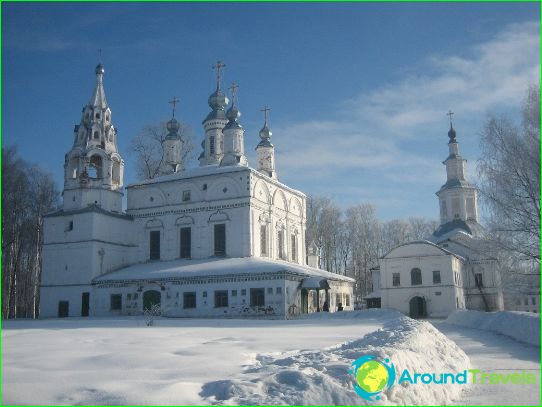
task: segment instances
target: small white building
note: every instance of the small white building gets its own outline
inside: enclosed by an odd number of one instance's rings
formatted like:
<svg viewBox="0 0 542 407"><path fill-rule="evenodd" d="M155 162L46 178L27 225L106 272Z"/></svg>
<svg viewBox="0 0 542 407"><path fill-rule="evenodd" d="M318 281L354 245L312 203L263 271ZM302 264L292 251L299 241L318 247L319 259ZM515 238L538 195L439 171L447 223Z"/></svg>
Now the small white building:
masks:
<svg viewBox="0 0 542 407"><path fill-rule="evenodd" d="M464 308L477 310L494 311L503 309L503 298L500 274L497 260L485 246L482 238L483 228L478 222L477 189L465 180L465 161L460 154L455 131L451 124L449 134L449 155L443 163L446 165L447 181L437 193L439 199L441 225L427 240L410 242L394 248L381 258L379 268L373 271L373 276L379 276L381 304L383 308L393 308L413 317L445 317L456 309ZM365 300L375 303L376 288Z"/></svg>
<svg viewBox="0 0 542 407"><path fill-rule="evenodd" d="M351 309L353 279L307 266L305 242L306 196L278 181L275 165L274 149L266 115L257 146L258 169L249 167L244 151L244 130L239 122L240 112L234 99L226 112L229 101L220 88L220 69L224 66L219 63L216 90L209 98L210 112L203 122L205 134L199 168L181 171L179 125L174 116L168 123L164 170L170 174L127 186L127 210L122 210L124 162L117 149L117 133L112 123L112 113L106 100L103 84L104 69L101 64L96 67L96 85L90 101L83 110L80 124L75 126L73 148L66 154L63 208L46 216L44 223L43 261L40 304L40 317L110 315L135 315L154 304L160 304L163 314L174 316L216 316L262 314L285 315L289 312L311 312L323 310Z"/></svg>

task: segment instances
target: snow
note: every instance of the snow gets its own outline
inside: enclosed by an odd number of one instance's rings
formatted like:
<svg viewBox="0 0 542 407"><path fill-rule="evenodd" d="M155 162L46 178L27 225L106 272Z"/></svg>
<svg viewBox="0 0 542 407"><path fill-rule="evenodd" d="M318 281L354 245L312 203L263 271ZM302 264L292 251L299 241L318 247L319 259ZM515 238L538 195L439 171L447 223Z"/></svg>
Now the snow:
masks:
<svg viewBox="0 0 542 407"><path fill-rule="evenodd" d="M66 319L4 321L2 333L2 376L3 404L165 405L246 404L363 404L364 400L354 393L348 369L353 360L364 354L390 358L399 371L405 368L412 372L457 372L471 368L491 372L535 372L540 379L540 348L488 330L470 328L456 324L463 314L463 323L474 323L474 318L488 318L468 313L459 313L448 321L415 321L393 310L373 309L364 311L308 314L295 320L213 319L157 319L157 326L147 327L141 317L120 318ZM468 405L537 405L540 395L539 385L404 385L395 384L376 404L401 405L449 404ZM517 319L532 318L522 313L511 313ZM516 327L522 324L508 321Z"/></svg>
<svg viewBox="0 0 542 407"><path fill-rule="evenodd" d="M399 368L407 367L416 370L462 370L468 365L468 359L460 349L427 322L414 321L395 311L383 310L371 310L358 312L321 313L308 315L296 320L265 320L159 319L157 326L147 328L141 318L72 319L4 322L2 336L3 404L102 404L163 405L224 403L307 404L359 404L364 401L353 392L347 369L360 352L389 356ZM460 396L459 389L446 386L414 386L406 388L396 384L382 402L390 404L448 404Z"/></svg>
<svg viewBox="0 0 542 407"><path fill-rule="evenodd" d="M407 369L411 372L461 372L469 368L469 359L459 347L427 322L413 320L395 311L370 310L356 313L320 314L319 317L336 317L351 318L367 315L386 315L386 320L382 328L356 340L322 349L290 352L283 354L259 354L255 365L234 377L205 384L201 393L206 399L206 404L249 405L372 405L376 404L395 405L439 405L450 404L461 396L464 386L459 384L447 385L434 384L405 386L397 384L385 393L379 401L367 401L359 397L352 389L352 377L348 373L351 363L361 355L370 354L382 359L389 358L400 371Z"/></svg>
<svg viewBox="0 0 542 407"><path fill-rule="evenodd" d="M540 347L540 319L539 314L513 311L504 311L487 313L483 312L467 310L457 310L448 317L447 322L453 324L471 328L486 330L501 334L532 345Z"/></svg>
<svg viewBox="0 0 542 407"><path fill-rule="evenodd" d="M536 374L537 379L535 384L514 384L486 385L472 384L467 387L460 400L455 401L459 405L539 405L540 399L540 348L517 341L509 337L497 334L490 331L462 326L443 321L433 321L432 323L443 333L459 345L464 352L468 355L471 361L471 368L493 373L514 373L524 371Z"/></svg>
<svg viewBox="0 0 542 407"><path fill-rule="evenodd" d="M368 313L349 319L348 312L341 312L338 318L327 318L323 324L324 313L298 320L184 319L158 319L157 326L147 327L141 317L84 319L78 318L27 321L4 321L2 325L2 376L3 404L27 404L48 405L71 404L98 405L102 404L161 405L204 404L208 401L199 394L206 383L227 379L258 363L258 354L276 353L320 349L359 338L382 327L384 322L396 313Z"/></svg>
<svg viewBox="0 0 542 407"><path fill-rule="evenodd" d="M122 280L132 280L149 279L154 280L181 277L198 277L234 274L257 273L270 273L284 271L289 271L309 276L318 276L334 280L353 282L353 279L341 275L310 267L284 261L265 259L254 257L241 258L188 260L183 259L168 261L141 263L124 268L120 270L103 275L94 280L100 282Z"/></svg>

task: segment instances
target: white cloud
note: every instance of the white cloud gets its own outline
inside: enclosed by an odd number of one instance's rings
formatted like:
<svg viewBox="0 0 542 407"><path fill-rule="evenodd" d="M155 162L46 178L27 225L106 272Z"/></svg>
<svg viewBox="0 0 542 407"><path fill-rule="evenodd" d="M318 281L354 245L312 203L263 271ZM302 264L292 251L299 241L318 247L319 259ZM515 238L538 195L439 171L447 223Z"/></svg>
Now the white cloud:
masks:
<svg viewBox="0 0 542 407"><path fill-rule="evenodd" d="M444 169L440 161L446 154L446 120L445 113L450 107L456 111L462 126L458 134L476 135L482 127L486 114L494 109L517 109L529 84L537 81L540 76L539 53L539 22L527 22L508 26L493 39L483 43L475 44L462 55L429 55L422 65L419 75L404 77L401 81L381 87L343 102L340 109L327 115L327 119L297 123L275 129L276 141L281 147L277 155L278 172L287 174L288 182L301 185L311 193L310 181L314 182L312 191L322 190L319 180L334 180L327 185L328 196L340 196L353 181L363 185L363 179L356 180L356 175L361 175L367 179L380 180L380 196L388 196L387 189L394 188L394 194L408 197L407 189L411 190L421 185L433 185L435 191L444 180ZM424 147L438 133L442 134L442 148L429 156ZM368 196L378 200L379 187L373 184L370 194L359 192L359 201L367 201ZM471 163L478 158L470 156ZM354 188L350 194L358 194Z"/></svg>

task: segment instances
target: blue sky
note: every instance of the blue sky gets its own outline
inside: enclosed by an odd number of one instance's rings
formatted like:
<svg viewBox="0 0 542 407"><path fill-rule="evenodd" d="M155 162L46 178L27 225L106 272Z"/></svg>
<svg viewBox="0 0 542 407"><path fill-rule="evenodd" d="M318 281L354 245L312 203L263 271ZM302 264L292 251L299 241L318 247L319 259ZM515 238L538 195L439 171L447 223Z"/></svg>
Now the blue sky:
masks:
<svg viewBox="0 0 542 407"><path fill-rule="evenodd" d="M261 106L271 106L270 121L277 158L277 169L280 180L309 194L332 196L342 207L365 202L375 203L381 219L415 216L438 217L438 205L434 194L445 180L445 170L441 162L447 155L448 108L453 110L461 151L468 160L469 177L475 182L478 136L489 114L507 114L516 119L528 84L536 83L540 76L539 3L331 3L321 4L279 3L223 4L203 3L2 3L2 145L17 144L22 157L51 171L61 187L64 154L72 147L73 125L79 123L81 108L91 96L98 48L102 49L107 97L119 135L120 149L126 163L125 183L135 182L134 157L126 152L131 138L145 125L170 118L170 101L174 94L181 100L177 115L195 131L197 155L203 134L201 122L208 112L207 98L214 88L213 64L218 58L228 64L224 74L224 85L237 81L249 163L255 165L254 150L263 120Z"/></svg>

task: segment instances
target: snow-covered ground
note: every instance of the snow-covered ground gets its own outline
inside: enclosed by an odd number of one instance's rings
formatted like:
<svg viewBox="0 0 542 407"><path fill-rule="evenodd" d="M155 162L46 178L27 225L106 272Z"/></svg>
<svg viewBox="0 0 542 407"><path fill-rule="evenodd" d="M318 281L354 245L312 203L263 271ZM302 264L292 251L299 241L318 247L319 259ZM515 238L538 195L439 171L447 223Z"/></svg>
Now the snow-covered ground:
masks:
<svg viewBox="0 0 542 407"><path fill-rule="evenodd" d="M320 318L296 320L184 319L160 319L157 326L147 327L142 319L133 318L73 319L4 322L2 328L2 387L4 404L200 404L208 402L200 394L205 383L226 379L241 373L245 367L255 365L258 354L318 349L357 339L382 327L388 318L386 313L364 314L363 318L327 318L324 324Z"/></svg>
<svg viewBox="0 0 542 407"><path fill-rule="evenodd" d="M440 322L433 323L444 335L427 322L415 321L389 310L372 310L363 312L321 313L294 320L188 319L160 319L157 326L147 327L141 318L72 319L4 322L2 328L2 387L4 404L92 404L97 405L136 404L363 404L364 400L353 392L347 369L353 360L365 353L389 357L396 365L416 371L459 371L468 367L498 370L507 369L539 369L539 349L492 333ZM538 401L539 386L451 386L437 385L405 387L397 384L376 404L529 404Z"/></svg>
<svg viewBox="0 0 542 407"><path fill-rule="evenodd" d="M536 384L510 384L488 385L472 384L467 387L462 396L457 402L458 405L539 405L540 399L540 347L530 345L520 342L509 337L486 330L467 327L443 321L431 321L435 326L448 337L457 343L460 348L469 356L471 363L471 368L487 372L504 374L524 371L536 374L537 379ZM458 321L454 316L454 321Z"/></svg>

